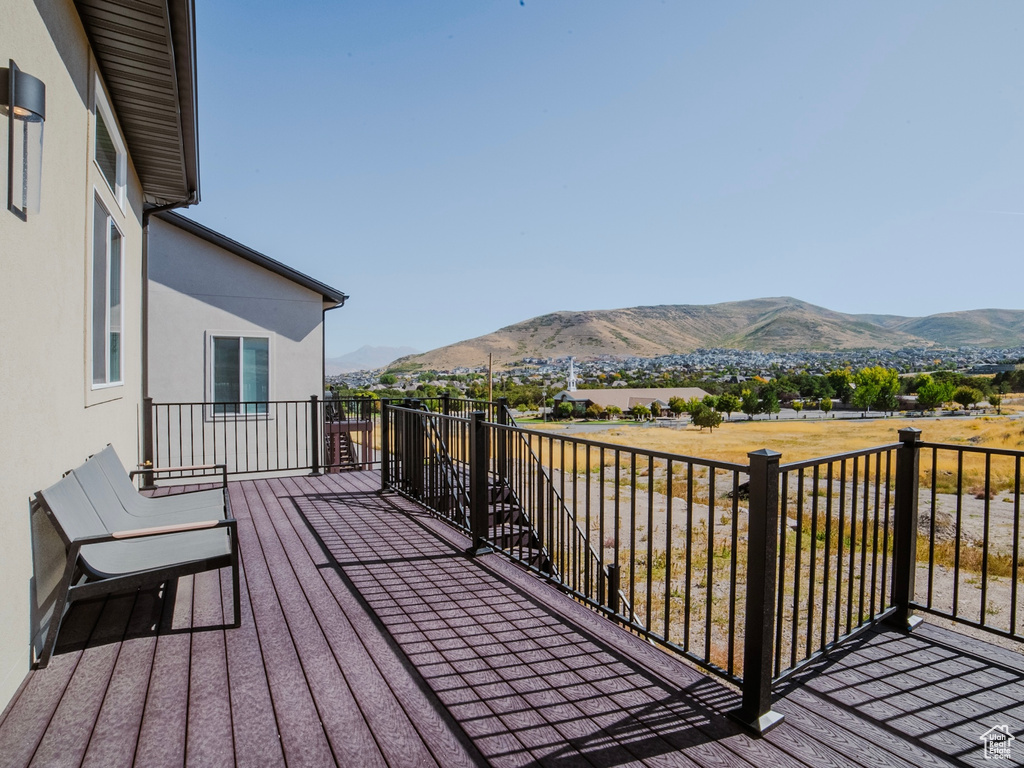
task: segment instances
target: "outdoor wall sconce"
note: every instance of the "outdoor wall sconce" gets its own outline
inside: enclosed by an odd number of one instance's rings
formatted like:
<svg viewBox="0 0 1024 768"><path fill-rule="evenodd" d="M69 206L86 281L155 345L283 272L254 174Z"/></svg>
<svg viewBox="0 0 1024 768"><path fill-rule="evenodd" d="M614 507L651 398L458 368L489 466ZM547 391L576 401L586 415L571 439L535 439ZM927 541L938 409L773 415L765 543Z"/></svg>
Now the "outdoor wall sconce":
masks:
<svg viewBox="0 0 1024 768"><path fill-rule="evenodd" d="M37 78L20 70L13 60L9 60L9 68L0 68L0 106L6 107L8 119L8 209L25 221L29 213L36 214L40 209L43 133L43 125L45 118L45 84Z"/></svg>

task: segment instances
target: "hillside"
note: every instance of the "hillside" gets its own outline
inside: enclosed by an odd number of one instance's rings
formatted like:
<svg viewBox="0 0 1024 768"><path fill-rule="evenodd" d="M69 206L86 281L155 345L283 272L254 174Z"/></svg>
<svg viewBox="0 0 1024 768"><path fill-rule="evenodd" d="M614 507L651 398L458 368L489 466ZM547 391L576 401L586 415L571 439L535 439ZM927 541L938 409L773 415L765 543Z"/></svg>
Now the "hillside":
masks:
<svg viewBox="0 0 1024 768"><path fill-rule="evenodd" d="M443 369L480 366L491 352L497 365L529 357L549 358L573 355L581 359L607 355L651 357L716 347L746 350L785 351L875 348L986 346L1014 346L1024 344L1024 311L986 309L947 313L918 318L883 315L846 315L785 296L710 305L668 305L576 312L558 312L536 317L479 337L401 359L397 365Z"/></svg>

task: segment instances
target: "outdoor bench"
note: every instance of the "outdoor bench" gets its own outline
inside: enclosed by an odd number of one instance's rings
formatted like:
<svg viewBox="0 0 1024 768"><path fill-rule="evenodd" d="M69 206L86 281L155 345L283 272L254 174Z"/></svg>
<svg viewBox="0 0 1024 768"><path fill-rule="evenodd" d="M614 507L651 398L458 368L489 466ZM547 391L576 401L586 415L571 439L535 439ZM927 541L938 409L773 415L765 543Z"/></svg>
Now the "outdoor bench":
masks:
<svg viewBox="0 0 1024 768"><path fill-rule="evenodd" d="M102 595L126 592L191 574L228 567L232 568L234 627L240 624L239 562L236 520L231 517L227 488L158 497L146 497L137 492L110 445L81 466L67 473L60 481L36 494L36 503L52 523L66 549L66 560L59 586L55 593L45 640L35 666L45 668L53 652L60 626L73 602Z"/></svg>

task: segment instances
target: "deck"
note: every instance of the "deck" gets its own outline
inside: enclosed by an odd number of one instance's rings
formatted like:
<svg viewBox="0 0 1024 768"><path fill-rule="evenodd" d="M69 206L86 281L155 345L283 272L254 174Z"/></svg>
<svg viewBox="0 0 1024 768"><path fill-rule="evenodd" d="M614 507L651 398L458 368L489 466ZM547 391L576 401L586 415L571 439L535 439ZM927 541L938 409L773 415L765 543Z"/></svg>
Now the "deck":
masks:
<svg viewBox="0 0 1024 768"><path fill-rule="evenodd" d="M470 765L693 766L921 766L984 765L980 735L996 724L1024 734L1024 656L935 627L923 626L912 635L882 629L862 638L783 689L777 707L787 721L762 739L751 738L725 714L738 703L738 694L604 620L496 554L471 560L461 555L468 541L402 498L379 495L376 472L353 472L336 475L233 482L230 496L239 527L243 567L241 628L223 628L231 606L228 574L201 574L165 588L78 605L62 631L56 655L47 669L32 673L0 720L0 764L7 766L466 766ZM1023 743L1001 764L1020 764Z"/></svg>

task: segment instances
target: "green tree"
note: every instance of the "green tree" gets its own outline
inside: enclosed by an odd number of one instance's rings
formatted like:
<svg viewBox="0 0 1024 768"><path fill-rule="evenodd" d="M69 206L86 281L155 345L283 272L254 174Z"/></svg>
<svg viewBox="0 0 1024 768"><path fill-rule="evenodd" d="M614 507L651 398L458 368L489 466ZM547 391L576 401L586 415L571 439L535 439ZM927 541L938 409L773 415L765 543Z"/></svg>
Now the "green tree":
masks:
<svg viewBox="0 0 1024 768"><path fill-rule="evenodd" d="M611 419L612 418L620 417L622 415L622 411L620 407L613 405L606 407L604 412L607 418Z"/></svg>
<svg viewBox="0 0 1024 768"><path fill-rule="evenodd" d="M647 406L637 403L629 409L629 413L633 417L635 421L643 421L650 417L651 413L650 409Z"/></svg>
<svg viewBox="0 0 1024 768"><path fill-rule="evenodd" d="M837 397L845 404L849 403L851 398L853 378L849 369L837 369L826 374L826 379L834 394Z"/></svg>
<svg viewBox="0 0 1024 768"><path fill-rule="evenodd" d="M596 403L591 403L586 410L586 415L588 419L598 420L602 418L605 409L600 405Z"/></svg>
<svg viewBox="0 0 1024 768"><path fill-rule="evenodd" d="M563 401L558 403L554 410L554 415L559 419L568 419L572 417L573 413L573 404Z"/></svg>
<svg viewBox="0 0 1024 768"><path fill-rule="evenodd" d="M765 413L770 415L779 413L781 406L777 395L774 389L768 388L763 392L761 406L761 410Z"/></svg>
<svg viewBox="0 0 1024 768"><path fill-rule="evenodd" d="M891 411L895 409L898 403L898 397L900 386L898 372L894 369L887 368L880 366L872 366L860 370L853 376L855 387L852 395L853 403L866 412L873 408L882 411Z"/></svg>
<svg viewBox="0 0 1024 768"><path fill-rule="evenodd" d="M748 416L748 420L752 420L755 414L760 413L760 402L756 394L752 390L746 389L742 391L741 402L741 411Z"/></svg>
<svg viewBox="0 0 1024 768"><path fill-rule="evenodd" d="M687 404L685 400L676 396L674 396L669 399L669 409L678 419L681 415L681 414L687 411Z"/></svg>
<svg viewBox="0 0 1024 768"><path fill-rule="evenodd" d="M988 395L987 399L990 405L996 409L997 414L1001 414L1001 409L1002 395L998 393L994 392Z"/></svg>
<svg viewBox="0 0 1024 768"><path fill-rule="evenodd" d="M929 375L927 380L920 383L917 389L917 403L920 410L932 410L951 400L953 392L953 387L950 383L935 381Z"/></svg>
<svg viewBox="0 0 1024 768"><path fill-rule="evenodd" d="M819 407L822 412L826 414L832 410L833 406L833 402L831 397L823 397L819 402Z"/></svg>
<svg viewBox="0 0 1024 768"><path fill-rule="evenodd" d="M718 397L712 394L708 394L701 401L703 405L710 409L714 410L718 410Z"/></svg>
<svg viewBox="0 0 1024 768"><path fill-rule="evenodd" d="M972 408L978 402L984 398L984 394L976 388L965 385L961 385L955 389L952 396L952 400L956 402L966 409Z"/></svg>
<svg viewBox="0 0 1024 768"><path fill-rule="evenodd" d="M742 404L740 398L730 393L726 393L719 396L717 406L718 411L725 414L731 419L731 413L740 410Z"/></svg>
<svg viewBox="0 0 1024 768"><path fill-rule="evenodd" d="M803 409L803 402L799 400L794 400L791 404L791 406L795 412L799 414Z"/></svg>
<svg viewBox="0 0 1024 768"><path fill-rule="evenodd" d="M691 415L693 423L699 427L701 432L707 426L712 433L714 428L720 426L722 422L722 417L720 413L702 403L700 408L696 409Z"/></svg>
<svg viewBox="0 0 1024 768"><path fill-rule="evenodd" d="M391 373L385 373L380 376L379 381L382 385L391 386L397 383L397 376Z"/></svg>

